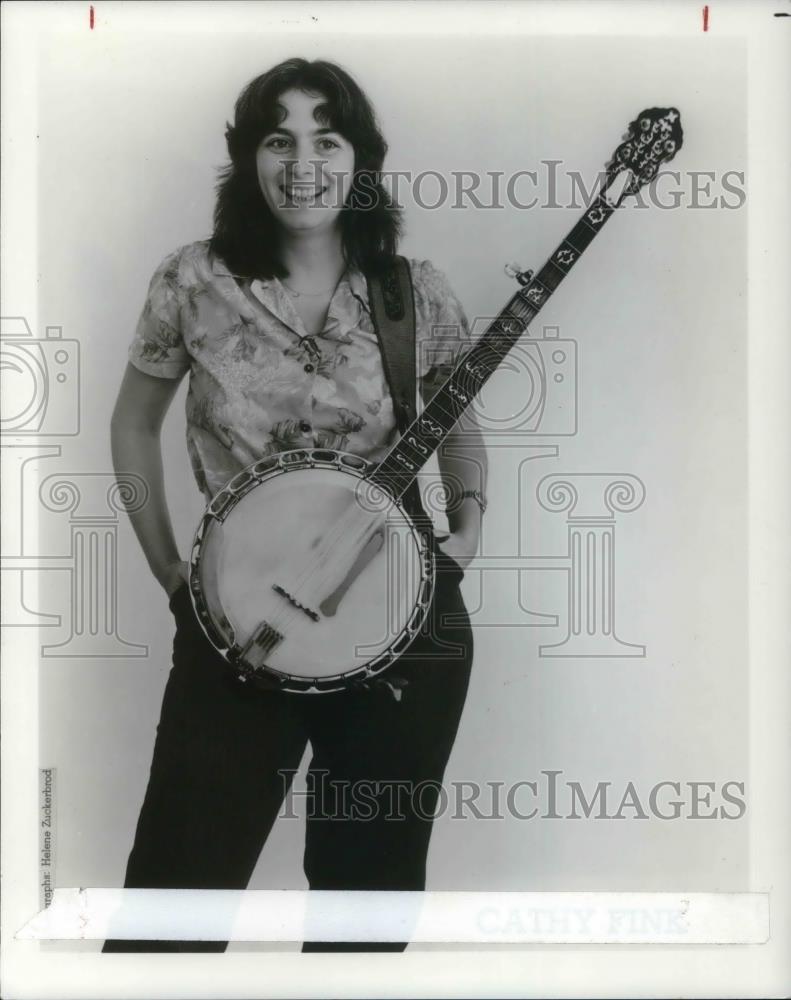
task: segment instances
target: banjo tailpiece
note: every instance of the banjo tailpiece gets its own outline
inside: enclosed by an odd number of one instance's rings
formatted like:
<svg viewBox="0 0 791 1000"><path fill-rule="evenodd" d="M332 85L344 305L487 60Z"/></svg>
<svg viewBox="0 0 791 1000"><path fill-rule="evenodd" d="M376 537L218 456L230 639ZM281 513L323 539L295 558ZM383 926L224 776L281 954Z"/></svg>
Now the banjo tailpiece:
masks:
<svg viewBox="0 0 791 1000"><path fill-rule="evenodd" d="M266 622L262 622L260 626L254 632L242 650L239 658L242 663L254 671L266 666L266 660L283 640L284 636L278 631Z"/></svg>

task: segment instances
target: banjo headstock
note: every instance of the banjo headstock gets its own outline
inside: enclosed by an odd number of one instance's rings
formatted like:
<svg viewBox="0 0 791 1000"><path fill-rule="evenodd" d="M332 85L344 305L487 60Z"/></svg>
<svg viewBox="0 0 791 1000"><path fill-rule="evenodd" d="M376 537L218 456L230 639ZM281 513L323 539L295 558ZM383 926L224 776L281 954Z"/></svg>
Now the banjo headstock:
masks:
<svg viewBox="0 0 791 1000"><path fill-rule="evenodd" d="M633 194L653 179L662 164L670 161L682 146L683 136L679 110L672 108L648 108L629 124L627 135L614 152L606 168L608 179L612 180L618 174L625 170L630 172L630 179L622 195Z"/></svg>

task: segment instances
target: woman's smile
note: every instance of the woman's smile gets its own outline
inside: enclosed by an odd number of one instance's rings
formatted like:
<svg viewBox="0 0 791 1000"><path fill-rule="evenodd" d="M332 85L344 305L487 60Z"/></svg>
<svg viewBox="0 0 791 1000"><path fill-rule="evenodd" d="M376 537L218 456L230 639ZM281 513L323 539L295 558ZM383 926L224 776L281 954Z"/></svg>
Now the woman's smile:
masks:
<svg viewBox="0 0 791 1000"><path fill-rule="evenodd" d="M284 196L285 200L290 202L297 207L303 207L312 206L316 201L320 200L328 189L328 184L317 188L313 183L305 184L294 183L280 185L280 189Z"/></svg>

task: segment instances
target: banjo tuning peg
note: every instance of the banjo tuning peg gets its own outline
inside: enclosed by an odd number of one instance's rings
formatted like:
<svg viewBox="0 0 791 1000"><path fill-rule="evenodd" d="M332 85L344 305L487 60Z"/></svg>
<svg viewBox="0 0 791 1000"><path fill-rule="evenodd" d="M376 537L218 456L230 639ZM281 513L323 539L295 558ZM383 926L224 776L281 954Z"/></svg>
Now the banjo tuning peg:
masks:
<svg viewBox="0 0 791 1000"><path fill-rule="evenodd" d="M533 270L523 269L520 264L513 262L505 264L504 271L510 277L518 281L520 285L527 285L532 279L534 273Z"/></svg>

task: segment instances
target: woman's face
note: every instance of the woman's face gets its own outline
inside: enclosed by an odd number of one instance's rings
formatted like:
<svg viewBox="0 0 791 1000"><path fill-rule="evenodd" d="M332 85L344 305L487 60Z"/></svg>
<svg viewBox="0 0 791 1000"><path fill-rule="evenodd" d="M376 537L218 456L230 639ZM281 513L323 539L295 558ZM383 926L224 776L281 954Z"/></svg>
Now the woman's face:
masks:
<svg viewBox="0 0 791 1000"><path fill-rule="evenodd" d="M355 157L353 146L338 133L329 128L320 115L316 117L315 110L326 102L323 96L290 89L280 97L279 103L285 111L285 116L277 128L263 138L256 153L257 174L262 193L274 216L285 229L296 233L332 228L338 224L341 211L352 185Z"/></svg>

